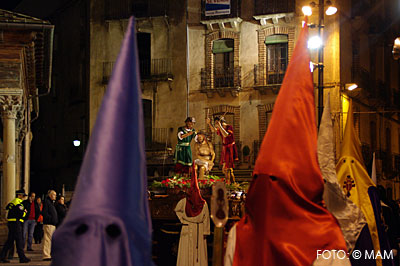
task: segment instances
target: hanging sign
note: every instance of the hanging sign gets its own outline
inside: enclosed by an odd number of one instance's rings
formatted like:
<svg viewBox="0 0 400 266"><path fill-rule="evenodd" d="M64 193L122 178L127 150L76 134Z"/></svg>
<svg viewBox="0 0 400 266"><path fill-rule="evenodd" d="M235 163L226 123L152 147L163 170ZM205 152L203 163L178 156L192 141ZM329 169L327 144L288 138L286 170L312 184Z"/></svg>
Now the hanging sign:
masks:
<svg viewBox="0 0 400 266"><path fill-rule="evenodd" d="M230 14L230 0L205 0L205 16L211 16L226 15Z"/></svg>

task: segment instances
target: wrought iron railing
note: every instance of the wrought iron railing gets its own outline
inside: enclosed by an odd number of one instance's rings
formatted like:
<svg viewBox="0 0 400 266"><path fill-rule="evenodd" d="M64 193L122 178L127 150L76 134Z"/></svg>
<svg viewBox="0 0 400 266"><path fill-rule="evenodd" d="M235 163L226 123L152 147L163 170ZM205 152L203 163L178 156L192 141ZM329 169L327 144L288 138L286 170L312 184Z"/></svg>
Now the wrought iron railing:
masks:
<svg viewBox="0 0 400 266"><path fill-rule="evenodd" d="M166 79L172 77L172 60L169 58L159 58L161 59L141 60L139 61L140 73L141 79ZM107 84L111 76L115 61L109 62L103 62L103 84Z"/></svg>
<svg viewBox="0 0 400 266"><path fill-rule="evenodd" d="M285 73L285 71L269 72L266 70L266 66L262 64L255 64L254 67L254 84L257 86L274 86L278 85L280 86L282 84Z"/></svg>
<svg viewBox="0 0 400 266"><path fill-rule="evenodd" d="M285 13L294 12L295 6L295 1L293 0L255 0L255 14L258 15L263 15L281 13Z"/></svg>
<svg viewBox="0 0 400 266"><path fill-rule="evenodd" d="M371 75L369 71L357 65L352 65L352 78L359 86L362 90L362 95L368 97L370 100L375 101L386 108L395 108L399 105L394 99L395 95L393 95L390 87L388 83L380 79L376 79Z"/></svg>
<svg viewBox="0 0 400 266"><path fill-rule="evenodd" d="M159 143L161 143L167 146L169 146L171 145L169 135L169 129L167 128L153 128L152 131L152 142Z"/></svg>
<svg viewBox="0 0 400 266"><path fill-rule="evenodd" d="M236 89L241 87L241 67L240 66L229 69L216 68L213 73L208 69L204 69L206 68L201 69L201 90L210 90L220 88L231 88Z"/></svg>
<svg viewBox="0 0 400 266"><path fill-rule="evenodd" d="M172 60L169 58L160 58L160 59L142 60L141 59L140 64L141 78L143 79L147 79L160 78L172 76Z"/></svg>
<svg viewBox="0 0 400 266"><path fill-rule="evenodd" d="M127 19L133 15L137 18L150 17L163 16L168 15L168 0L144 1L122 0L105 0L105 20L114 20Z"/></svg>

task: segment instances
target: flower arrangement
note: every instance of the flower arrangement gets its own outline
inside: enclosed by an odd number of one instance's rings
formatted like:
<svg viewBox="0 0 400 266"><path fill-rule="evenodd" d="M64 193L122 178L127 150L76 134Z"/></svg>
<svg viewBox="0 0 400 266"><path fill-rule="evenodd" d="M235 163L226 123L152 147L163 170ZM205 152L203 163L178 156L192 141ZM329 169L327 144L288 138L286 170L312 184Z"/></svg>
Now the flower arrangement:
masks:
<svg viewBox="0 0 400 266"><path fill-rule="evenodd" d="M174 176L161 181L153 181L151 187L158 188L165 188L176 189L180 188L183 189L190 188L191 178L177 175ZM206 179L199 179L198 184L200 189L211 188L213 184L217 181L224 181L224 178L219 177L215 175L209 175L204 177ZM239 184L240 183L227 184L226 186L228 190L235 191L246 191L249 184L246 182Z"/></svg>
<svg viewBox="0 0 400 266"><path fill-rule="evenodd" d="M161 181L155 181L152 183L152 187L157 187L176 188L190 188L190 184L191 180L189 177L185 177L177 175L172 177ZM200 179L198 180L199 188L203 188L212 187L212 185L217 181L222 180L224 180L217 176L209 175L204 179Z"/></svg>

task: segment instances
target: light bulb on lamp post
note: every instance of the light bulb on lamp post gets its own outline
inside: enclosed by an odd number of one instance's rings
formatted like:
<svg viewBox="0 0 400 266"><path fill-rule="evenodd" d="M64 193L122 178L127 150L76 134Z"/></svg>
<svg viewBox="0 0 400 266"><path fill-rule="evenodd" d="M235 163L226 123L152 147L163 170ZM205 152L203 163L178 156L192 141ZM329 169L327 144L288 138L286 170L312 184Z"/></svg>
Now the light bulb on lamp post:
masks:
<svg viewBox="0 0 400 266"><path fill-rule="evenodd" d="M349 91L352 91L356 89L357 87L358 89L358 85L355 83L348 83L350 84L345 84L345 89Z"/></svg>
<svg viewBox="0 0 400 266"><path fill-rule="evenodd" d="M318 5L314 2L311 2L309 6L303 6L302 10L305 16L310 16L312 13L312 8L318 6L318 25L316 25L318 28L318 36L311 37L308 42L308 49L318 49L318 65L317 63L318 71L318 128L321 121L323 110L323 98L324 90L323 81L324 59L323 55L324 51L323 41L324 15L332 15L336 13L337 9L330 0L326 1L327 10L324 13L325 7L325 0L319 0Z"/></svg>
<svg viewBox="0 0 400 266"><path fill-rule="evenodd" d="M392 51L393 57L396 61L397 60L400 58L400 37L397 37L394 42L393 50Z"/></svg>
<svg viewBox="0 0 400 266"><path fill-rule="evenodd" d="M328 7L325 13L327 15L329 15L327 16L333 15L337 12L337 8L334 6L333 5L331 1L329 0L326 3L326 4Z"/></svg>
<svg viewBox="0 0 400 266"><path fill-rule="evenodd" d="M314 36L309 39L307 44L309 49L319 49L322 45L322 38L321 40L320 36Z"/></svg>
<svg viewBox="0 0 400 266"><path fill-rule="evenodd" d="M303 6L302 9L303 14L306 16L311 16L312 14L312 10L311 6Z"/></svg>

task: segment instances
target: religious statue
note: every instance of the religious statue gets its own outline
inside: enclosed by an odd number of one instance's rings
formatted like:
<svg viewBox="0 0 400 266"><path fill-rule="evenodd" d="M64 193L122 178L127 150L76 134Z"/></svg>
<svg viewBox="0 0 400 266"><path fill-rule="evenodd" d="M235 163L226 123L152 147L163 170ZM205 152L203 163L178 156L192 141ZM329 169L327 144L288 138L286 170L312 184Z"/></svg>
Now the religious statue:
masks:
<svg viewBox="0 0 400 266"><path fill-rule="evenodd" d="M188 117L185 121L185 126L178 128L177 139L178 137L178 142L176 146L174 158L175 166L175 172L178 174L188 174L190 166L192 166L192 153L190 144L192 139L196 136L196 132L193 126L195 122L195 117Z"/></svg>
<svg viewBox="0 0 400 266"><path fill-rule="evenodd" d="M214 165L215 154L212 143L211 143L207 141L206 132L202 130L197 134L195 145L195 170L199 172L199 179L204 179L204 175L208 173L212 168Z"/></svg>
<svg viewBox="0 0 400 266"><path fill-rule="evenodd" d="M233 171L234 165L234 161L238 159L238 154L236 146L234 139L234 134L232 126L226 123L224 117L215 117L214 122L214 127L211 123L211 121L208 117L206 121L210 128L212 132L216 132L220 136L222 140L222 148L221 152L220 161L223 167L222 170L225 176L225 180L229 185L231 182L235 183L235 179Z"/></svg>

